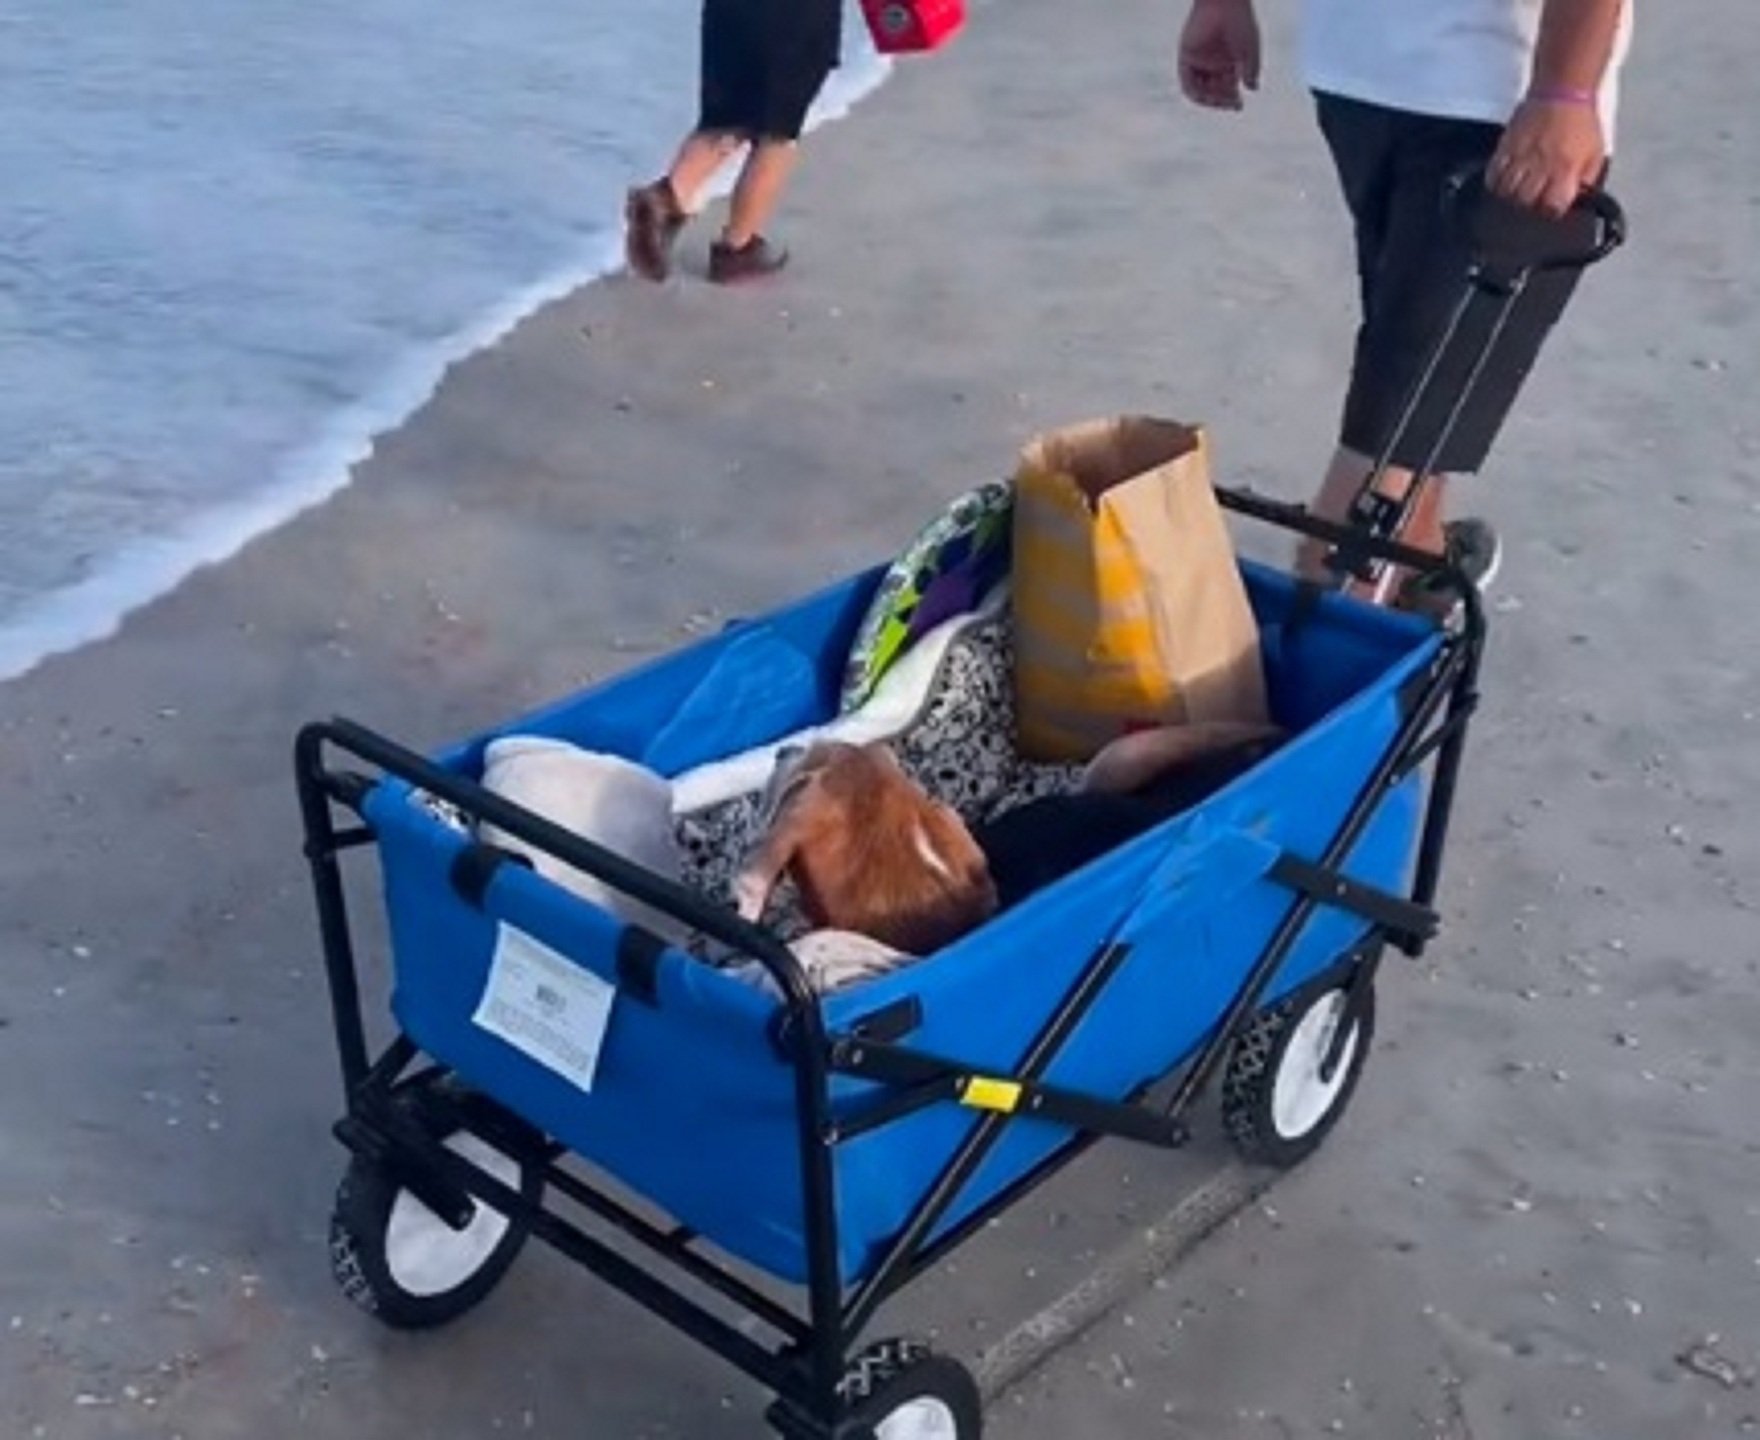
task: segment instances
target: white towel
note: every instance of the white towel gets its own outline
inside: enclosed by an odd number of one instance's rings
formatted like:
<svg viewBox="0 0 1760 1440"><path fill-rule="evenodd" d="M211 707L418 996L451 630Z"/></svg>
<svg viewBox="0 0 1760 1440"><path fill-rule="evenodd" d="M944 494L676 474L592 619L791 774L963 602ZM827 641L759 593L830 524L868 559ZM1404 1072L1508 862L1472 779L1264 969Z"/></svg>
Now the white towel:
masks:
<svg viewBox="0 0 1760 1440"><path fill-rule="evenodd" d="M538 736L518 735L499 738L487 745L482 783L487 789L635 863L676 881L681 875L682 857L672 817L672 788L666 780L646 767L620 757L586 750L567 742ZM485 823L478 828L481 840L530 857L539 874L627 922L642 926L671 943L682 944L688 932L682 924L569 865Z"/></svg>

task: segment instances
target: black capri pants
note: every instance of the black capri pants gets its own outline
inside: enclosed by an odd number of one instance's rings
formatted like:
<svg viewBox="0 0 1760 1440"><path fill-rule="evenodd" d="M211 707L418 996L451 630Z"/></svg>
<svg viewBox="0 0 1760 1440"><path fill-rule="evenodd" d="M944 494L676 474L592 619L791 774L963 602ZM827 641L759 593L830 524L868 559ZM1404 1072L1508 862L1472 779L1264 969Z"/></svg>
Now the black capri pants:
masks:
<svg viewBox="0 0 1760 1440"><path fill-rule="evenodd" d="M1354 226L1362 310L1340 429L1340 445L1377 458L1389 441L1403 406L1462 292L1475 243L1443 206L1447 182L1465 167L1487 165L1502 138L1501 125L1415 114L1328 94L1316 94L1317 113ZM1582 272L1576 268L1536 271L1517 300L1489 361L1432 468L1436 473L1469 474L1479 471L1548 335L1562 314ZM1426 398L1391 457L1393 465L1416 471L1427 459L1489 326L1490 302L1473 307ZM1532 258L1580 244L1563 225L1488 200L1475 229L1480 253L1493 258Z"/></svg>
<svg viewBox="0 0 1760 1440"><path fill-rule="evenodd" d="M701 90L698 130L739 135L751 141L799 139L809 109L840 57L843 0L704 0L701 23Z"/></svg>

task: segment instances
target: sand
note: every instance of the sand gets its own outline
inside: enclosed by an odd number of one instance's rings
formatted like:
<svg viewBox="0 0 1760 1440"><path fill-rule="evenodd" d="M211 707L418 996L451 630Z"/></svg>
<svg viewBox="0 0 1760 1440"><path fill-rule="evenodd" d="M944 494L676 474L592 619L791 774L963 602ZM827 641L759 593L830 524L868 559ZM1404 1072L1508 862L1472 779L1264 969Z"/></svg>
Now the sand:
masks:
<svg viewBox="0 0 1760 1440"><path fill-rule="evenodd" d="M955 51L907 66L851 120L816 136L786 219L798 263L781 285L728 295L686 278L660 291L620 279L569 296L451 374L433 402L381 445L347 491L131 617L119 634L0 688L0 1141L0 1433L10 1437L475 1437L495 1434L728 1437L760 1433L757 1391L547 1254L531 1253L488 1307L450 1331L412 1339L374 1329L330 1285L323 1230L343 1154L326 1132L340 1105L293 804L288 748L300 721L342 710L426 747L500 719L885 555L949 494L1004 471L1036 428L1136 408L1209 423L1222 478L1295 497L1329 442L1352 306L1344 225L1278 17L1266 91L1241 118L1197 115L1171 93L1176 6L1121 0L1106 10L1015 0L982 8ZM1588 282L1482 486L1511 544L1444 889L1445 935L1423 962L1385 975L1382 1036L1346 1122L1311 1163L996 1403L992 1433L1028 1440L1066 1436L1725 1436L1760 1426L1760 1136L1758 835L1744 814L1760 783L1760 660L1744 586L1760 568L1760 435L1746 384L1760 366L1754 270L1760 158L1745 111L1760 47L1735 0L1708 0L1642 23L1617 174L1635 241ZM1108 1147L983 1243L923 1305L948 1347L972 1359L1199 1183L1204 1161ZM1676 1360L1701 1341L1731 1362L1733 1386Z"/></svg>

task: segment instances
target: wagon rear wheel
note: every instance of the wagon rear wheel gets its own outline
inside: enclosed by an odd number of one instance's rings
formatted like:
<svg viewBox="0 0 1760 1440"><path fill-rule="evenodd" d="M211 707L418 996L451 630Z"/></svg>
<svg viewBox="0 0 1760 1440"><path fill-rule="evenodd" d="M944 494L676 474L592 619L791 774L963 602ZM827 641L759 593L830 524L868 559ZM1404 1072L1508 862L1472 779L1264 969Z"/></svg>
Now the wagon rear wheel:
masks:
<svg viewBox="0 0 1760 1440"><path fill-rule="evenodd" d="M850 1365L839 1388L853 1434L864 1440L982 1440L982 1405L977 1383L965 1366L917 1341L896 1339L879 1342L863 1352Z"/></svg>
<svg viewBox="0 0 1760 1440"><path fill-rule="evenodd" d="M528 1223L476 1200L475 1214L463 1230L454 1230L379 1165L356 1155L339 1185L330 1227L330 1254L334 1278L349 1299L393 1329L424 1329L446 1324L481 1302L502 1279L529 1237ZM464 1126L451 1106L430 1104L430 1095L452 1084L443 1071L428 1071L402 1086L391 1102L434 1139L535 1204L544 1188L540 1169Z"/></svg>
<svg viewBox="0 0 1760 1440"><path fill-rule="evenodd" d="M1375 1019L1374 989L1369 984L1352 1000L1343 977L1301 991L1258 1014L1234 1044L1222 1082L1222 1116L1225 1130L1238 1152L1251 1162L1291 1167L1312 1154L1341 1117L1353 1093L1370 1049ZM1350 1024L1335 1066L1329 1072L1324 1065L1340 1025Z"/></svg>

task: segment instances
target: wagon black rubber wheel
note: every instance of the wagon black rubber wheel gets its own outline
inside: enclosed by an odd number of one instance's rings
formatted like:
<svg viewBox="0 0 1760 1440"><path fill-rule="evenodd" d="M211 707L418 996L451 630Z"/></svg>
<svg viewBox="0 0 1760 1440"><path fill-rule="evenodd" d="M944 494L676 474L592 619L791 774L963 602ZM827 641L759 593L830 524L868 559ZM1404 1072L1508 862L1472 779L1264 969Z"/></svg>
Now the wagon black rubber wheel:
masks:
<svg viewBox="0 0 1760 1440"><path fill-rule="evenodd" d="M1371 1046L1375 1019L1374 989L1371 983L1357 999L1353 1030L1331 1076L1320 1073L1335 1031L1346 1013L1346 977L1340 976L1302 990L1259 1013L1233 1045L1222 1082L1221 1106L1224 1129L1238 1152L1250 1162L1288 1168L1302 1161L1318 1147L1347 1108Z"/></svg>
<svg viewBox="0 0 1760 1440"><path fill-rule="evenodd" d="M982 1404L978 1386L970 1371L956 1360L937 1353L919 1340L891 1339L875 1343L851 1362L838 1389L845 1408L846 1432L854 1440L980 1440L982 1433Z"/></svg>
<svg viewBox="0 0 1760 1440"><path fill-rule="evenodd" d="M529 1236L529 1224L478 1201L474 1217L463 1231L455 1231L377 1165L356 1155L338 1187L330 1228L329 1247L333 1275L346 1297L389 1327L407 1330L433 1328L453 1320L481 1302L503 1278ZM454 1120L439 1119L424 1093L454 1084L444 1071L427 1071L401 1086L391 1102L443 1144L535 1203L543 1189L542 1171Z"/></svg>

